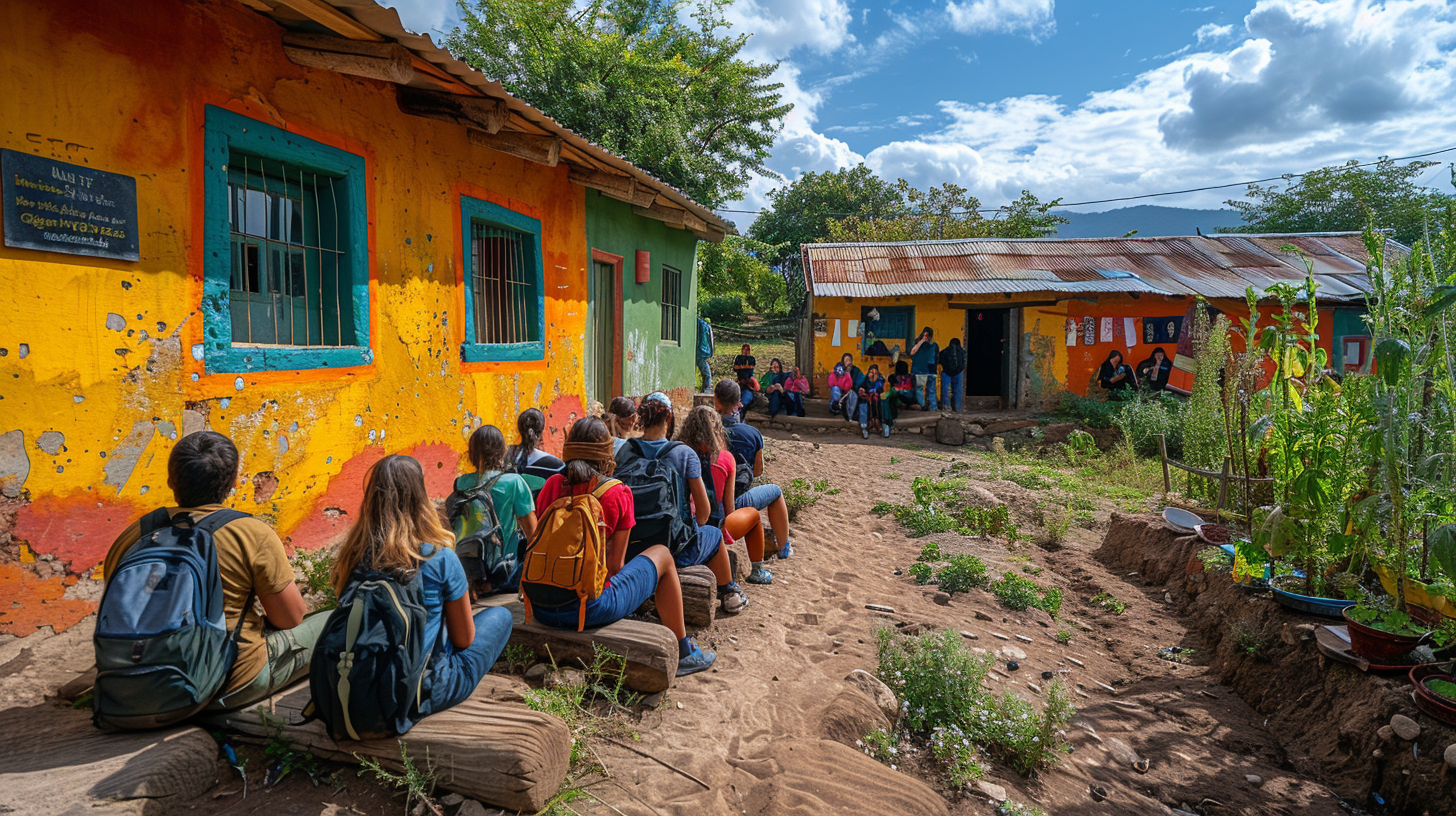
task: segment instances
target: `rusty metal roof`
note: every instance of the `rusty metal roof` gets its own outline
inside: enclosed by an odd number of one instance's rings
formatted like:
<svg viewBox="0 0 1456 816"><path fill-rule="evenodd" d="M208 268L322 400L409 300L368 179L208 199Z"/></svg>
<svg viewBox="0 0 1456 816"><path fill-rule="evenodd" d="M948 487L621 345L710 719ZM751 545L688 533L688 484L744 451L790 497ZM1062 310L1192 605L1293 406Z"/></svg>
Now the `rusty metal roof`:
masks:
<svg viewBox="0 0 1456 816"><path fill-rule="evenodd" d="M514 121L534 130L562 138L564 159L589 169L607 169L631 176L656 191L660 197L704 220L717 233L735 232L733 226L677 188L639 168L626 159L565 128L543 112L506 92L502 86L435 44L429 35L407 31L394 9L383 7L373 0L242 0L243 4L262 13L289 30L332 34L362 41L387 41L399 44L414 54L417 77L407 84L428 89L439 89L439 80L456 83L454 89L504 101Z"/></svg>
<svg viewBox="0 0 1456 816"><path fill-rule="evenodd" d="M1242 299L1250 286L1262 296L1269 286L1281 282L1301 284L1305 276L1305 259L1311 264L1321 299L1361 302L1371 289L1365 267L1367 253L1360 232L1274 235L1236 234L1176 237L1061 239L971 239L918 242L807 244L802 246L805 272L814 295L864 297L931 294L1066 293L1113 292ZM1403 253L1407 248L1388 240L1390 250Z"/></svg>

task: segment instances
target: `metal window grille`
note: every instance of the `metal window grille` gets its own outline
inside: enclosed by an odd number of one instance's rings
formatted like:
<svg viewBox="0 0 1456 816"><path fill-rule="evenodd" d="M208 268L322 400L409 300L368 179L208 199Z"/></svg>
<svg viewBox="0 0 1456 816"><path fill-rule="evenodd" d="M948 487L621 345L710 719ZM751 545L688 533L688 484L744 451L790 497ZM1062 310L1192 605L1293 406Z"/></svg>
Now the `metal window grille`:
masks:
<svg viewBox="0 0 1456 816"><path fill-rule="evenodd" d="M529 234L472 221L471 230L471 275L476 344L503 344L529 342L539 339L539 332L532 243Z"/></svg>
<svg viewBox="0 0 1456 816"><path fill-rule="evenodd" d="M228 210L231 244L231 270L229 304L234 344L301 346L343 346L355 344L342 303L349 299L344 291L349 267L340 217L338 179L281 162L241 154L230 156L228 172Z"/></svg>
<svg viewBox="0 0 1456 816"><path fill-rule="evenodd" d="M681 271L664 265L661 301L662 309L661 334L663 341L677 343L681 342Z"/></svg>

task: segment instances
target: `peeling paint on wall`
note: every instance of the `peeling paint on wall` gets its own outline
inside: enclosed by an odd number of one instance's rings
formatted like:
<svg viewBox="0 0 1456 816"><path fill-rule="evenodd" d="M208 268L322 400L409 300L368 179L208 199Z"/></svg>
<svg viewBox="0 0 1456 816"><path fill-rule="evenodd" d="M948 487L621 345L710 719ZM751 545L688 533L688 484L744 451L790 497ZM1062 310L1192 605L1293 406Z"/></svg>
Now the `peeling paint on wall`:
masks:
<svg viewBox="0 0 1456 816"><path fill-rule="evenodd" d="M0 434L0 495L13 499L21 497L25 483L29 477L31 465L25 447L23 431L17 429Z"/></svg>

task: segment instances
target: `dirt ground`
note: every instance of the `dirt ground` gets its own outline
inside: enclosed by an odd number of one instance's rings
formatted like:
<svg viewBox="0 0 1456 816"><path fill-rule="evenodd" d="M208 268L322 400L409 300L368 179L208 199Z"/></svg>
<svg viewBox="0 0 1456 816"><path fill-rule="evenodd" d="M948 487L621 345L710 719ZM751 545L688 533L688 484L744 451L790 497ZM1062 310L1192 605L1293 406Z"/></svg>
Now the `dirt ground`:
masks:
<svg viewBox="0 0 1456 816"><path fill-rule="evenodd" d="M1332 814L1352 812L1328 788L1295 769L1315 769L1227 685L1201 635L1185 622L1186 606L1130 569L1109 566L1097 556L1114 512L1143 506L1125 483L1072 498L993 460L992 455L936 446L926 437L898 435L888 440L769 431L768 476L784 484L796 476L828 480L833 490L801 514L792 534L794 558L769 564L775 584L749 587L750 607L699 638L720 654L713 670L679 681L660 706L641 715L632 746L595 740L591 751L608 775L588 777L590 796L570 802L570 812L608 816L822 813L996 813L985 795L960 790L929 798L921 782L819 739L836 731L833 701L854 669L876 670L875 631L902 624L959 630L972 648L1018 657L1019 672L1000 662L992 680L1035 702L1043 671L1058 673L1072 686L1079 713L1067 731L1074 752L1032 780L990 761L986 781L1005 787L1009 798L1052 814L1170 813L1172 808L1203 814ZM894 519L867 513L877 500L908 504L913 477L938 475L955 461L970 463L960 474L1008 505L1026 540L1018 543L946 534L910 539ZM1004 611L989 592L975 590L938 606L933 587L917 587L905 571L927 541L984 558L993 575L1016 570L1066 594L1060 617ZM343 771L350 785L338 794L299 778L266 792L256 783L244 801L233 773L221 764L215 791L176 808L176 812L323 814L400 812L404 799ZM0 707L31 705L89 663L89 627L77 634L26 645L0 644ZM1071 502L1083 516L1057 545L1045 544L1041 521ZM1144 775L1118 761L1119 742L1149 761ZM1194 649L1188 664L1168 662L1157 651L1170 645ZM1090 603L1101 592L1127 604L1121 615ZM1062 628L1073 634L1066 646L1053 637ZM1090 787L1106 789L1106 801L1094 801ZM866 604L891 606L893 614L867 610Z"/></svg>

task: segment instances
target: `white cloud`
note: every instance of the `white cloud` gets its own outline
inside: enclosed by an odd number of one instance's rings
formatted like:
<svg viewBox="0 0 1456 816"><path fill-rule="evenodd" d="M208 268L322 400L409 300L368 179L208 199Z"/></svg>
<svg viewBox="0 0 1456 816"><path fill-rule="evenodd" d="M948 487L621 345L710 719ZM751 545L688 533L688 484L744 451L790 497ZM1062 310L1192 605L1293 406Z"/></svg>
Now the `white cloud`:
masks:
<svg viewBox="0 0 1456 816"><path fill-rule="evenodd" d="M1208 41L1222 39L1233 33L1233 25L1217 25L1212 23L1208 23L1198 28L1195 33L1197 39L1197 43L1201 45Z"/></svg>
<svg viewBox="0 0 1456 816"><path fill-rule="evenodd" d="M1037 42L1055 33L1054 0L967 0L963 2L948 0L945 9L952 27L957 31L964 34L999 33L1024 35Z"/></svg>
<svg viewBox="0 0 1456 816"><path fill-rule="evenodd" d="M725 17L737 30L752 33L747 50L753 59L776 61L786 59L796 49L803 48L819 54L829 54L854 40L848 29L852 16L845 0L738 0L726 9Z"/></svg>

